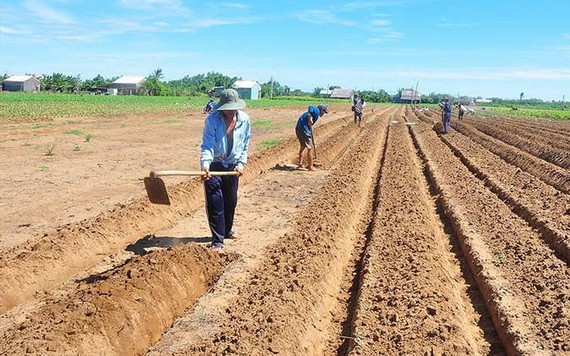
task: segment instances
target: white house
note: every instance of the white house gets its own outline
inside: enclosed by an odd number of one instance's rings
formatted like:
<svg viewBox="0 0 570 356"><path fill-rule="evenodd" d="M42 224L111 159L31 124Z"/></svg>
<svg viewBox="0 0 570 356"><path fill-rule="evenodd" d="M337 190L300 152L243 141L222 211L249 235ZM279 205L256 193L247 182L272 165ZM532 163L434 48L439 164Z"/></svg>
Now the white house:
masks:
<svg viewBox="0 0 570 356"><path fill-rule="evenodd" d="M354 91L350 89L336 88L337 89L333 89L330 95L330 98L337 99L351 99L354 95Z"/></svg>
<svg viewBox="0 0 570 356"><path fill-rule="evenodd" d="M247 99L256 100L261 98L261 85L257 81L249 80L237 80L233 86L238 93L241 99Z"/></svg>
<svg viewBox="0 0 570 356"><path fill-rule="evenodd" d="M117 92L124 95L128 95L139 94L143 84L146 80L146 77L134 76L122 76L116 80L107 87L117 89Z"/></svg>
<svg viewBox="0 0 570 356"><path fill-rule="evenodd" d="M413 104L415 103L419 103L421 100L421 95L418 91L410 89L402 89L400 95L400 101L403 102L408 102Z"/></svg>
<svg viewBox="0 0 570 356"><path fill-rule="evenodd" d="M40 92L40 81L33 76L27 75L21 75L19 76L11 76L5 79L2 83L2 90L7 91L12 91L35 92Z"/></svg>

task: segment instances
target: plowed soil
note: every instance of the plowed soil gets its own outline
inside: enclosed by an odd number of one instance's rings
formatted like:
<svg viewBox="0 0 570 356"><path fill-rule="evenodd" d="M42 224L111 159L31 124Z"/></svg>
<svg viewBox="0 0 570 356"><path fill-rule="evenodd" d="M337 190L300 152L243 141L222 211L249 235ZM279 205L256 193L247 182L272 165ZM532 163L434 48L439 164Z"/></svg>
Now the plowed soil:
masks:
<svg viewBox="0 0 570 356"><path fill-rule="evenodd" d="M221 254L208 249L209 232L205 216L202 184L198 178L164 177L172 205L158 205L148 202L142 179L155 169L197 169L204 114L197 111L169 116L93 117L0 126L0 148L3 154L0 198L0 354L139 355L195 355L199 354L284 355L547 355L570 354L570 122L514 119L490 119L469 115L459 123L454 117L450 134L442 135L439 113L402 106L368 107L361 128L353 124L349 105L338 104L316 124L317 170L309 172L294 165L298 149L293 126L305 107L248 109L253 125L250 161L241 182L235 226L240 238L227 241ZM278 139L280 144L268 148L268 141Z"/></svg>

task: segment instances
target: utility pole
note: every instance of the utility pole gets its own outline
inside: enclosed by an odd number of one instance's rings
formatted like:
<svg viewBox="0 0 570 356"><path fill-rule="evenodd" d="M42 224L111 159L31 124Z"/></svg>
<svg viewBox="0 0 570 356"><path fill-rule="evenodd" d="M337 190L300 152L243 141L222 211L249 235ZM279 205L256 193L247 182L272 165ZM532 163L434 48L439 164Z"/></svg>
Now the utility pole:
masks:
<svg viewBox="0 0 570 356"><path fill-rule="evenodd" d="M414 105L416 95L417 93L419 82L418 80L416 83L415 91L414 89L412 97L413 98L412 103L415 109L415 103ZM420 99L421 101L421 95L419 99L418 101L418 103Z"/></svg>
<svg viewBox="0 0 570 356"><path fill-rule="evenodd" d="M270 99L273 99L274 92L273 89L274 91L273 82L273 77L271 77L270 94Z"/></svg>

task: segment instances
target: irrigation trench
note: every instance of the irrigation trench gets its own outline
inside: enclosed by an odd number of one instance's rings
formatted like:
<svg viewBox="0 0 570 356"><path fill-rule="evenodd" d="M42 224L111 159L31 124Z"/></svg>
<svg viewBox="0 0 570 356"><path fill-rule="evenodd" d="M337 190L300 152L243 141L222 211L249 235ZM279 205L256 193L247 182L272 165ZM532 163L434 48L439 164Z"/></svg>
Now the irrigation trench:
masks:
<svg viewBox="0 0 570 356"><path fill-rule="evenodd" d="M340 119L321 127L319 158L323 170L317 174L279 170L296 157L297 143L293 139L251 158L240 204L259 211L259 217L244 222L242 233L265 236L251 239L257 245L247 250L248 240L240 241L225 254L214 253L197 243L198 239L161 245L157 236L168 236L199 218L201 186L195 179L169 187L172 207L154 206L143 200L103 213L96 218L68 225L5 252L0 258L0 354L228 354L261 355L404 354L545 355L570 353L570 276L568 270L568 247L570 216L567 125L505 120L499 126L483 118L470 118L455 124L451 134L440 136L436 113L394 107L369 113L362 129ZM136 255L123 253L134 246L152 248ZM271 203L280 198L281 208Z"/></svg>

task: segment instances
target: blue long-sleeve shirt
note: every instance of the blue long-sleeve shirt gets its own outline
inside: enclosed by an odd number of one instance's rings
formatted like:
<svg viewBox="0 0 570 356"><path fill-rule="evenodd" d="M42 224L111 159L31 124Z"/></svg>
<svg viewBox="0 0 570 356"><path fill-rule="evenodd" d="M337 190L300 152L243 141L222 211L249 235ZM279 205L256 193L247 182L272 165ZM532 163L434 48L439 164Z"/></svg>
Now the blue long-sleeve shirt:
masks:
<svg viewBox="0 0 570 356"><path fill-rule="evenodd" d="M225 168L232 165L242 169L247 162L248 156L248 148L251 136L251 126L249 116L244 112L238 110L236 124L233 130L233 145L226 135L226 130L223 113L220 111L216 110L206 117L203 133L203 138L201 148L200 164L202 168L208 168L212 162L221 162Z"/></svg>

